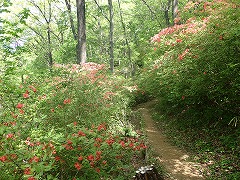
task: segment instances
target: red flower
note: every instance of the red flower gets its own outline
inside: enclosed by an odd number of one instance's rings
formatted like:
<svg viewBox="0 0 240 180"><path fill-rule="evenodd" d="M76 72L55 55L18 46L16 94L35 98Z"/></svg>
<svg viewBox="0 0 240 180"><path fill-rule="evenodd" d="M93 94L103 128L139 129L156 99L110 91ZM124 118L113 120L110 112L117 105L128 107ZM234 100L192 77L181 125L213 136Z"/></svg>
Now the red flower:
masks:
<svg viewBox="0 0 240 180"><path fill-rule="evenodd" d="M77 122L75 122L77 121L73 122L74 126L77 126Z"/></svg>
<svg viewBox="0 0 240 180"><path fill-rule="evenodd" d="M74 164L74 165L77 170L80 170L82 166L82 165L77 162Z"/></svg>
<svg viewBox="0 0 240 180"><path fill-rule="evenodd" d="M97 129L99 130L97 131L103 130L101 129L106 130L106 128L105 124L100 124Z"/></svg>
<svg viewBox="0 0 240 180"><path fill-rule="evenodd" d="M94 156L91 154L86 158L90 161L94 161Z"/></svg>
<svg viewBox="0 0 240 180"><path fill-rule="evenodd" d="M35 156L29 160L30 163L35 162L39 162L40 158L36 156Z"/></svg>
<svg viewBox="0 0 240 180"><path fill-rule="evenodd" d="M30 85L29 88L32 89L33 92L36 92L37 90L34 86Z"/></svg>
<svg viewBox="0 0 240 180"><path fill-rule="evenodd" d="M100 173L100 169L98 168L95 169L97 173Z"/></svg>
<svg viewBox="0 0 240 180"><path fill-rule="evenodd" d="M31 169L29 167L24 170L24 174L28 175L31 174Z"/></svg>
<svg viewBox="0 0 240 180"><path fill-rule="evenodd" d="M101 162L103 163L101 164L106 165L107 161L105 160Z"/></svg>
<svg viewBox="0 0 240 180"><path fill-rule="evenodd" d="M28 93L24 93L23 96L25 99L29 98L29 94Z"/></svg>
<svg viewBox="0 0 240 180"><path fill-rule="evenodd" d="M16 107L16 108L20 109L24 107L24 104L18 103Z"/></svg>
<svg viewBox="0 0 240 180"><path fill-rule="evenodd" d="M9 139L13 138L14 134L12 133L8 134L7 133L6 138Z"/></svg>
<svg viewBox="0 0 240 180"><path fill-rule="evenodd" d="M178 43L181 43L182 41L182 39L176 39L177 44Z"/></svg>
<svg viewBox="0 0 240 180"><path fill-rule="evenodd" d="M109 144L107 145L110 145L114 143L114 140L113 139L109 139L105 141Z"/></svg>
<svg viewBox="0 0 240 180"><path fill-rule="evenodd" d="M37 179L33 177L29 177L28 180L35 180Z"/></svg>
<svg viewBox="0 0 240 180"><path fill-rule="evenodd" d="M78 133L79 136L86 136L86 134L84 132L80 131Z"/></svg>
<svg viewBox="0 0 240 180"><path fill-rule="evenodd" d="M186 99L185 98L184 94L182 97L182 100Z"/></svg>
<svg viewBox="0 0 240 180"><path fill-rule="evenodd" d="M71 103L71 99L67 98L69 99L65 99L63 103L66 104L70 104Z"/></svg>
<svg viewBox="0 0 240 180"><path fill-rule="evenodd" d="M24 110L20 109L19 108L19 113L22 114L24 114Z"/></svg>
<svg viewBox="0 0 240 180"><path fill-rule="evenodd" d="M125 142L124 141L120 141L120 145L123 147L125 147Z"/></svg>
<svg viewBox="0 0 240 180"><path fill-rule="evenodd" d="M82 155L81 157L80 155L78 158L79 161L82 161L83 159Z"/></svg>
<svg viewBox="0 0 240 180"><path fill-rule="evenodd" d="M96 151L96 155L99 156L103 153L100 151Z"/></svg>
<svg viewBox="0 0 240 180"><path fill-rule="evenodd" d="M55 159L56 161L60 161L62 159L58 156L56 156Z"/></svg>
<svg viewBox="0 0 240 180"><path fill-rule="evenodd" d="M96 138L95 141L100 142L102 142L102 139L100 138Z"/></svg>
<svg viewBox="0 0 240 180"><path fill-rule="evenodd" d="M5 156L1 156L0 159L1 162L5 162L7 160L7 156L3 155Z"/></svg>

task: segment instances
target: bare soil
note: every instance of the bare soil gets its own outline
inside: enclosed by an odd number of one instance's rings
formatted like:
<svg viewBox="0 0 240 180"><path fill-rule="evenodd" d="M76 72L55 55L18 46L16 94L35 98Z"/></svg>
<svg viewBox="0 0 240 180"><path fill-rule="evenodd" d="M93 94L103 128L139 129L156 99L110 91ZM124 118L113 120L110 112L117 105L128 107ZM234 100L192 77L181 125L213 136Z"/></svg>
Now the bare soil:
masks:
<svg viewBox="0 0 240 180"><path fill-rule="evenodd" d="M139 105L137 106L137 110L141 112L144 123L145 123L146 133L149 143L161 165L163 165L169 175L168 179L183 180L201 180L205 179L203 175L204 167L205 166L198 163L189 161L189 153L177 147L172 145L167 138L161 131L153 120L151 116L150 109L154 106L155 102L154 101L150 101Z"/></svg>

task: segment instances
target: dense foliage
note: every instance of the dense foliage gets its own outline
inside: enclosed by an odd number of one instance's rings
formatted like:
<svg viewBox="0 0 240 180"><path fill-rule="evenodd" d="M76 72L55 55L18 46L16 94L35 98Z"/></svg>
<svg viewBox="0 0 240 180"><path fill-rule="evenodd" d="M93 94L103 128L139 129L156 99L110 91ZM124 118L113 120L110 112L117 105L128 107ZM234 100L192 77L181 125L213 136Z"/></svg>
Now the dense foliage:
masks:
<svg viewBox="0 0 240 180"><path fill-rule="evenodd" d="M140 82L140 86L147 91L147 94L159 99L159 107L161 111L173 116L177 117L177 126L184 132L195 132L194 136L190 139L198 144L196 148L204 150L213 151L217 149L218 152L226 152L231 154L237 159L225 162L231 170L227 171L235 172L239 170L237 165L240 161L235 157L239 157L239 119L240 115L239 106L240 100L239 96L240 80L239 76L240 64L239 65L240 49L239 39L240 37L240 31L239 16L240 18L239 4L224 1L198 2L189 1L179 14L174 26L163 29L151 39L154 49L151 54L153 60L152 67L147 69L141 76ZM207 131L213 134L211 141L201 140Z"/></svg>
<svg viewBox="0 0 240 180"><path fill-rule="evenodd" d="M21 178L30 180L43 178L44 179L87 179L114 178L125 179L134 172L129 166L133 157L146 148L143 141L132 131L132 127L128 125L126 117L128 113L128 98L121 93L127 91L121 84L122 80L110 79L102 72L105 71L105 66L92 63L87 63L81 69L79 65L56 65L52 71L52 75L43 75L41 76L31 75L23 77L23 82L17 81L10 84L8 79L1 79L1 121L0 128L1 140L0 147L1 179L17 179ZM127 134L125 129L128 129Z"/></svg>
<svg viewBox="0 0 240 180"><path fill-rule="evenodd" d="M27 0L2 0L0 4L0 166L0 179L79 179L128 179L134 172L132 165L133 158L138 157L146 147L142 137L137 134L129 120L132 112L129 107L152 98L158 99L157 111L161 114L155 114L155 118L170 128L171 134L178 143L200 154L197 159L202 163L209 163L212 175L218 179L239 179L240 164L239 160L240 142L239 136L240 100L239 92L240 86L239 69L240 45L240 13L238 0L180 1L174 6L173 0L122 0L113 1L113 39L114 73L110 74L108 69L110 57L110 29L109 6L107 1L86 1L87 51L88 64L76 65L76 32L77 26L76 7L75 0Z"/></svg>

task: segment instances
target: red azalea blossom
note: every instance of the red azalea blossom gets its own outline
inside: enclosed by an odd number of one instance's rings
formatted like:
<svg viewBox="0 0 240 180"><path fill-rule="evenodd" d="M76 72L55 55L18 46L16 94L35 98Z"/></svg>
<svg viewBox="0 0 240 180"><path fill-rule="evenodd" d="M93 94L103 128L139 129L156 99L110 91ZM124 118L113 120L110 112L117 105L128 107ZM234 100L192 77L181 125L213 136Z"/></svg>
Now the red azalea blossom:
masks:
<svg viewBox="0 0 240 180"><path fill-rule="evenodd" d="M80 170L82 166L82 165L77 162L74 164L74 165L77 170Z"/></svg>
<svg viewBox="0 0 240 180"><path fill-rule="evenodd" d="M39 162L40 158L36 156L35 156L29 160L30 163L35 162Z"/></svg>
<svg viewBox="0 0 240 180"><path fill-rule="evenodd" d="M24 93L23 96L25 99L29 98L29 94L28 93Z"/></svg>
<svg viewBox="0 0 240 180"><path fill-rule="evenodd" d="M106 130L106 128L105 124L100 124L97 129L99 130L97 131Z"/></svg>
<svg viewBox="0 0 240 180"><path fill-rule="evenodd" d="M16 107L16 108L20 109L24 107L24 104L18 103Z"/></svg>
<svg viewBox="0 0 240 180"><path fill-rule="evenodd" d="M95 169L97 173L100 173L100 169L98 168Z"/></svg>
<svg viewBox="0 0 240 180"><path fill-rule="evenodd" d="M102 139L100 138L96 138L95 141L100 142L102 142Z"/></svg>
<svg viewBox="0 0 240 180"><path fill-rule="evenodd" d="M123 147L125 147L125 142L124 141L120 141L120 145Z"/></svg>
<svg viewBox="0 0 240 180"><path fill-rule="evenodd" d="M29 88L32 89L33 92L36 92L37 90L34 86L30 85Z"/></svg>
<svg viewBox="0 0 240 180"><path fill-rule="evenodd" d="M12 133L8 134L7 133L6 138L9 139L13 138L14 134Z"/></svg>
<svg viewBox="0 0 240 180"><path fill-rule="evenodd" d="M107 161L105 160L101 162L103 163L101 164L106 165Z"/></svg>
<svg viewBox="0 0 240 180"><path fill-rule="evenodd" d="M182 39L177 39L176 41L177 43L181 43L182 41Z"/></svg>
<svg viewBox="0 0 240 180"><path fill-rule="evenodd" d="M19 108L19 113L22 114L24 114L24 110L20 109Z"/></svg>
<svg viewBox="0 0 240 180"><path fill-rule="evenodd" d="M67 99L65 99L63 103L66 104L70 104L71 103L71 99L69 98Z"/></svg>
<svg viewBox="0 0 240 180"><path fill-rule="evenodd" d="M90 161L93 161L94 160L94 156L91 154L86 158Z"/></svg>
<svg viewBox="0 0 240 180"><path fill-rule="evenodd" d="M31 174L31 169L29 167L24 170L24 174L28 175Z"/></svg>
<svg viewBox="0 0 240 180"><path fill-rule="evenodd" d="M96 151L96 155L99 156L103 153L100 151Z"/></svg>
<svg viewBox="0 0 240 180"><path fill-rule="evenodd" d="M0 159L1 162L5 162L7 160L7 156L3 155L5 156L1 156Z"/></svg>
<svg viewBox="0 0 240 180"><path fill-rule="evenodd" d="M80 131L78 133L79 136L86 136L86 134L84 132Z"/></svg>
<svg viewBox="0 0 240 180"><path fill-rule="evenodd" d="M82 155L81 157L80 155L78 158L79 161L82 161L83 159Z"/></svg>
<svg viewBox="0 0 240 180"><path fill-rule="evenodd" d="M114 140L113 139L109 139L105 141L109 144L107 145L110 145L114 143Z"/></svg>
<svg viewBox="0 0 240 180"><path fill-rule="evenodd" d="M29 177L28 180L36 180L36 178L34 177Z"/></svg>
<svg viewBox="0 0 240 180"><path fill-rule="evenodd" d="M58 156L56 156L55 159L56 161L60 161L62 159Z"/></svg>

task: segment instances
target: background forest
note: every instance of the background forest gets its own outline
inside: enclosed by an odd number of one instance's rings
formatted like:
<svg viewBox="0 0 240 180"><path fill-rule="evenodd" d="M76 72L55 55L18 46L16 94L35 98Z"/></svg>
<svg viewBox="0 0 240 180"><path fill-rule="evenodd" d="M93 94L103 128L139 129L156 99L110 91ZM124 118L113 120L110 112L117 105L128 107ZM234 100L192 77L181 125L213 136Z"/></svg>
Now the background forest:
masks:
<svg viewBox="0 0 240 180"><path fill-rule="evenodd" d="M198 155L196 161L208 164L210 173L206 174L208 179L240 179L240 130L239 126L240 110L240 67L240 5L238 0L198 0L194 1L184 0L76 0L0 0L0 143L0 179L25 179L29 180L42 179L130 179L133 175L136 167L132 166L133 158L140 158L147 147L145 137L137 133L135 127L131 122L132 114L131 108L140 103L155 99L158 103L153 117L165 127L165 131L174 143Z"/></svg>

